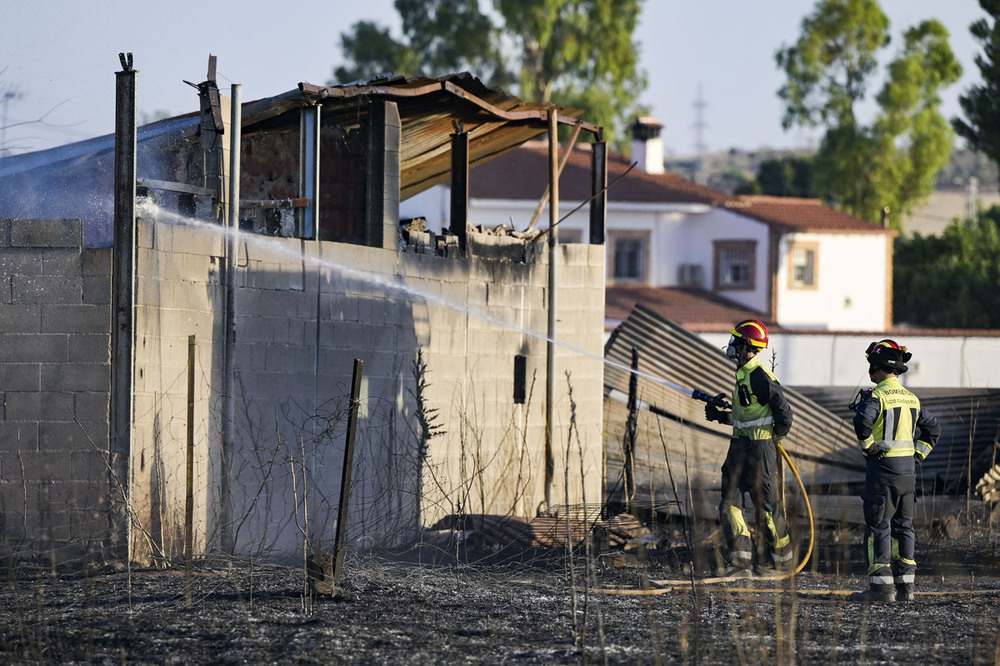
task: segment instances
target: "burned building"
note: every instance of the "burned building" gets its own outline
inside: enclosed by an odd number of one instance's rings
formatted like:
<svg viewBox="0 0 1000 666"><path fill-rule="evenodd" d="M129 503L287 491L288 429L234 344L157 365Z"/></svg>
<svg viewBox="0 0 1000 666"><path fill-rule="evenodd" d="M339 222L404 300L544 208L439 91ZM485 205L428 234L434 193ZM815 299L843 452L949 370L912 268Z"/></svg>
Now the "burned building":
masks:
<svg viewBox="0 0 1000 666"><path fill-rule="evenodd" d="M8 344L0 363L6 409L0 429L0 542L15 558L41 554L62 560L111 554L145 562L172 561L186 552L276 556L327 548L339 526L352 549L399 543L446 515L464 513L534 515L601 495L603 244L556 244L549 238L481 229L461 213L474 166L546 132L555 143L558 123L600 134L561 106L527 104L461 74L437 79L384 78L329 88L304 84L282 95L243 104L237 85L227 98L215 85L213 67L199 89L200 111L134 129L134 69L122 58L117 135L0 160L0 256L10 267L2 312ZM419 220L398 220L399 200L443 181L451 184L453 215L448 229L432 230ZM339 499L352 408L357 416L349 511L340 516ZM595 150L592 224L603 225L602 150Z"/></svg>

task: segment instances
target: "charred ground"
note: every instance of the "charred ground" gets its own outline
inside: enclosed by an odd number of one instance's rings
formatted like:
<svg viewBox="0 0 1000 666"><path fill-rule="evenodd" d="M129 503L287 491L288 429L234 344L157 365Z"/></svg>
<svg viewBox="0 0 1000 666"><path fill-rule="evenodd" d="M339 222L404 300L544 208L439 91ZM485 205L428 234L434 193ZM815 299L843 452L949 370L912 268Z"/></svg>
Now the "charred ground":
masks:
<svg viewBox="0 0 1000 666"><path fill-rule="evenodd" d="M662 547L641 557L634 550L591 558L552 551L495 552L476 562L417 550L392 559L372 557L349 559L339 593L333 598L310 598L301 568L242 562L221 566L204 563L189 577L177 570L136 570L129 572L54 573L12 568L0 593L3 624L0 659L8 663L162 664L167 663L355 663L359 664L562 663L932 663L955 664L996 663L1000 658L1000 544L996 534L932 539L920 554L919 595L914 603L866 606L847 602L844 591L865 588L857 534L828 532L819 541L813 565L787 582L750 579L692 589L681 586L636 595L644 581L690 576L689 552Z"/></svg>

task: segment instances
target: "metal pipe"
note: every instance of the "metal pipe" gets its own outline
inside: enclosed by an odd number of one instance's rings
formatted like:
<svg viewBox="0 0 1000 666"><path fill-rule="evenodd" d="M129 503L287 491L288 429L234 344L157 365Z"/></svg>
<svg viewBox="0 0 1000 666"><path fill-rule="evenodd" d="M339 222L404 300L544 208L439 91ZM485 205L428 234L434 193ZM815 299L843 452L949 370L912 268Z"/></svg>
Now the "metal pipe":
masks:
<svg viewBox="0 0 1000 666"><path fill-rule="evenodd" d="M559 195L558 178L559 174L558 147L558 120L556 110L549 112L549 188L550 194L548 248L548 302L546 385L544 499L547 510L551 510L551 500L554 465L553 426L555 397L557 304L556 291L557 284L558 214Z"/></svg>
<svg viewBox="0 0 1000 666"><path fill-rule="evenodd" d="M231 495L233 439L235 412L235 383L236 299L237 236L239 232L241 159L241 85L233 84L231 88L229 191L226 243L224 328L225 327L223 385L224 413L221 426L221 467L220 490L221 498L220 519L223 552L232 552L234 548L232 526L232 499Z"/></svg>
<svg viewBox="0 0 1000 666"><path fill-rule="evenodd" d="M316 105L303 108L300 113L300 130L299 197L309 201L305 209L297 213L299 228L296 235L304 239L319 239L319 204L318 193L319 189L320 151L320 127L321 107Z"/></svg>

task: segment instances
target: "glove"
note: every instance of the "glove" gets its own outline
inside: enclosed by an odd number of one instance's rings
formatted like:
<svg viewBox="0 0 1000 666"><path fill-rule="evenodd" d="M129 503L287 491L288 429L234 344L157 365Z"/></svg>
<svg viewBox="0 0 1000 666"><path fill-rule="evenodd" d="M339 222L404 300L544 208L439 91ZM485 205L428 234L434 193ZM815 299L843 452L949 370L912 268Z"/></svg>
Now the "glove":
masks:
<svg viewBox="0 0 1000 666"><path fill-rule="evenodd" d="M914 453L914 457L915 463L919 464L923 462L923 457L918 453Z"/></svg>
<svg viewBox="0 0 1000 666"><path fill-rule="evenodd" d="M705 415L707 420L712 421L716 421L722 424L729 424L729 417L730 411L722 410L709 402L705 407Z"/></svg>
<svg viewBox="0 0 1000 666"><path fill-rule="evenodd" d="M889 449L877 444L875 444L865 452L865 457L869 460L880 461L886 454Z"/></svg>
<svg viewBox="0 0 1000 666"><path fill-rule="evenodd" d="M848 409L855 412L860 406L863 403L871 398L873 391L872 389L861 389L852 402L848 405Z"/></svg>

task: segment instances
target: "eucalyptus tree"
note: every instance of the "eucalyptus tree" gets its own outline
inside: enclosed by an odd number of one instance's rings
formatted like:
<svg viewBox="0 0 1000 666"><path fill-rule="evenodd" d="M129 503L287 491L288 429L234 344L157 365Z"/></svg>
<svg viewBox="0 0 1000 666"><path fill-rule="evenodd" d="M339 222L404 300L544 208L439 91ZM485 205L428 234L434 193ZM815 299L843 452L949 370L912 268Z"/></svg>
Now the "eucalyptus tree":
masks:
<svg viewBox="0 0 1000 666"><path fill-rule="evenodd" d="M979 4L987 16L976 21L970 27L970 32L982 47L982 52L974 58L981 75L981 83L972 87L958 99L965 118L952 118L952 124L957 134L966 140L970 148L982 153L995 163L1000 164L1000 3L996 0L980 0Z"/></svg>
<svg viewBox="0 0 1000 666"><path fill-rule="evenodd" d="M955 134L939 110L942 90L959 79L962 70L948 43L948 32L938 20L927 20L905 30L902 45L883 72L879 66L879 53L890 44L889 21L876 0L820 0L802 23L802 33L796 43L778 50L775 60L788 79L778 92L784 106L783 126L823 127L825 131L813 164L813 187L823 198L847 212L874 222L880 221L883 209L888 207L890 225L901 230L902 216L933 191L935 174L949 162ZM859 119L858 110L878 74L885 80L875 99L877 109L873 120L866 124Z"/></svg>
<svg viewBox="0 0 1000 666"><path fill-rule="evenodd" d="M394 5L400 18L402 35L398 40L387 28L370 21L359 22L339 38L345 63L335 68L333 83L344 83L390 72L406 76L439 76L469 70L491 86L503 88L529 102L554 102L583 109L588 120L605 128L606 138L614 143L630 117L644 111L636 103L647 82L639 63L638 46L634 36L643 0L493 0L492 4L475 0L396 0Z"/></svg>

